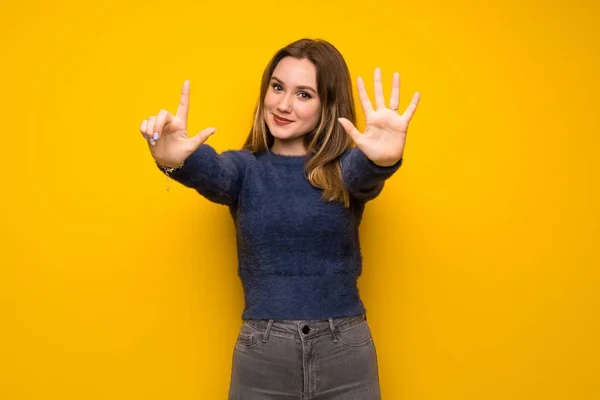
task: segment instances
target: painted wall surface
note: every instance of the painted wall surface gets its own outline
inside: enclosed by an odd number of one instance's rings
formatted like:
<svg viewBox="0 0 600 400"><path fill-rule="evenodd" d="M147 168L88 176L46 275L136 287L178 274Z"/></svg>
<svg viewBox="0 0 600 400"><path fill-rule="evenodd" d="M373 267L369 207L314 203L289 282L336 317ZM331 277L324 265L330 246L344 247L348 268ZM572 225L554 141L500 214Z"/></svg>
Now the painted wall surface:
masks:
<svg viewBox="0 0 600 400"><path fill-rule="evenodd" d="M301 37L323 38L334 44L346 58L353 78L364 76L371 96L373 68L381 66L388 96L394 70L402 74L401 111L417 90L422 100L410 126L403 167L387 183L382 195L368 205L360 231L365 266L359 284L377 349L383 398L410 400L600 400L600 282L599 183L600 4L593 1L395 1L209 2L105 1L96 3L34 0L6 4L0 14L1 105L0 260L0 398L8 400L226 399L234 345L241 322L243 295L237 272L234 227L227 209L172 181L169 193L138 130L140 122L164 108L175 112L183 80L191 80L190 134L212 125L219 131L207 141L219 151L240 148L249 130L263 68L277 49ZM365 121L357 102L360 129Z"/></svg>

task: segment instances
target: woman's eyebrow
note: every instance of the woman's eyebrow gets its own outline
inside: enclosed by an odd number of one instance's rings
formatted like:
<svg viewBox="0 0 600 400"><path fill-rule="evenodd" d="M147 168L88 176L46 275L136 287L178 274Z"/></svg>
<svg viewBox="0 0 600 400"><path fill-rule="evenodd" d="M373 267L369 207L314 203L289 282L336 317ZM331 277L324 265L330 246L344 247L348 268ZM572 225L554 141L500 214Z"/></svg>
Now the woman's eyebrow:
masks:
<svg viewBox="0 0 600 400"><path fill-rule="evenodd" d="M309 90L316 94L317 93L315 89L314 89L310 86L300 85L302 86L297 86L298 89L302 89ZM284 82L280 79L274 76L273 75L271 79L276 81L279 83L283 84Z"/></svg>

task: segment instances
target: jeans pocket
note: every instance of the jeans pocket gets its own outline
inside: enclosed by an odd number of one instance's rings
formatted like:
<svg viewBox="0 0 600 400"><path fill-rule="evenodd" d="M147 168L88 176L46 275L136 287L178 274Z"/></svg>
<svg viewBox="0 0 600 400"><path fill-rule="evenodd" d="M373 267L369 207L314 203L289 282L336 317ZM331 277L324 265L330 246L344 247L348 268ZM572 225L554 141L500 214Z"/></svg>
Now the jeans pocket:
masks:
<svg viewBox="0 0 600 400"><path fill-rule="evenodd" d="M236 347L240 347L245 349L254 347L260 343L262 338L263 333L259 330L248 325L243 323L238 335L236 342Z"/></svg>
<svg viewBox="0 0 600 400"><path fill-rule="evenodd" d="M372 335L369 327L366 321L363 321L335 333L337 337L341 343L347 346L354 347L358 347L366 345L373 341Z"/></svg>

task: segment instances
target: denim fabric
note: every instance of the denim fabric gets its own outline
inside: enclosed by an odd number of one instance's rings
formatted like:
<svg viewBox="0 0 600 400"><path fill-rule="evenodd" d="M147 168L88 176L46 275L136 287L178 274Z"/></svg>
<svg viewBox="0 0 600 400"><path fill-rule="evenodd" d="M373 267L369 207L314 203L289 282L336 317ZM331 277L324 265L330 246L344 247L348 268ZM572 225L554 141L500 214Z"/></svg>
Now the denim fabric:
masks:
<svg viewBox="0 0 600 400"><path fill-rule="evenodd" d="M264 320L248 319L243 321L234 349L229 394L229 400L303 399L322 400L373 400L381 398L380 392L376 351L371 333L365 315L321 320Z"/></svg>

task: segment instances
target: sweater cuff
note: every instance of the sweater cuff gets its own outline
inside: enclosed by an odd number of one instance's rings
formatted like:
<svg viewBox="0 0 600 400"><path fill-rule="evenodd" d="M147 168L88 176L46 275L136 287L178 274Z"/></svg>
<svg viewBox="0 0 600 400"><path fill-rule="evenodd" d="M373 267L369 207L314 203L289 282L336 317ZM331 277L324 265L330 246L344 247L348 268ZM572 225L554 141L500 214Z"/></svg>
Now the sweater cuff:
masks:
<svg viewBox="0 0 600 400"><path fill-rule="evenodd" d="M175 180L183 183L189 175L197 170L197 162L196 158L200 156L201 148L199 148L187 157L184 161L181 167L176 169L171 172L167 173L164 169L164 167L154 160L157 167L162 173Z"/></svg>
<svg viewBox="0 0 600 400"><path fill-rule="evenodd" d="M403 162L403 157L398 160L394 165L384 167L376 164L370 159L359 149L358 150L357 155L360 161L359 165L366 170L368 176L379 178L387 179L391 176L399 169Z"/></svg>
<svg viewBox="0 0 600 400"><path fill-rule="evenodd" d="M365 156L369 165L369 169L370 168L376 171L384 173L392 173L398 170L401 165L402 165L403 161L403 157L402 157L394 164L390 166L380 166L376 164Z"/></svg>

